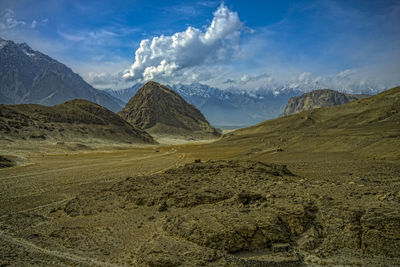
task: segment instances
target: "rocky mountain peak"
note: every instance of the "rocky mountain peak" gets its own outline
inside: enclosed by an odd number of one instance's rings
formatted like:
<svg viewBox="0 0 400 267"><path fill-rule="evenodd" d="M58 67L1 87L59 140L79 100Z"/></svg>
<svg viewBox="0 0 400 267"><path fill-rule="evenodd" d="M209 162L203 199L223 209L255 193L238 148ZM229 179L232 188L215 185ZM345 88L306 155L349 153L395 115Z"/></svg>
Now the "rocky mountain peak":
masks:
<svg viewBox="0 0 400 267"><path fill-rule="evenodd" d="M76 98L85 99L99 104L115 112L120 110L122 106L119 100L101 91L94 88L83 80L79 75L63 64L38 51L34 51L30 46L25 43L19 44L1 39L0 44L0 103L5 104L30 104L55 105Z"/></svg>
<svg viewBox="0 0 400 267"><path fill-rule="evenodd" d="M218 132L211 126L201 112L195 107L184 100L178 93L167 87L154 81L150 81L140 88L134 96L130 100L125 107L119 114L123 118L132 124L146 130L151 133L155 134L178 135L177 136L206 138L219 136Z"/></svg>
<svg viewBox="0 0 400 267"><path fill-rule="evenodd" d="M324 107L329 106L335 106L345 104L349 102L370 96L368 95L359 95L347 94L339 92L334 90L328 89L320 89L305 93L300 96L295 96L290 99L284 111L283 115L285 116L301 112L301 111Z"/></svg>

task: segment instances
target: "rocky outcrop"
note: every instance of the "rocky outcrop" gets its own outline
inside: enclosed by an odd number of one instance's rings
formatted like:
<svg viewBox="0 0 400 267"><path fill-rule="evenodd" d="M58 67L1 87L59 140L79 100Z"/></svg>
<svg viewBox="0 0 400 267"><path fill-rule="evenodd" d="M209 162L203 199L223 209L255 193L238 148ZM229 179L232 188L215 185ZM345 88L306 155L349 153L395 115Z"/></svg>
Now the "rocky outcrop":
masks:
<svg viewBox="0 0 400 267"><path fill-rule="evenodd" d="M152 176L131 177L104 190L87 192L68 202L63 211L70 216L89 216L121 209L130 210L134 207L150 207L157 214L164 214L161 224L161 231L137 249L136 256L138 266L154 266L198 264L203 265L218 265L223 263L232 266L250 266L255 263L271 266L302 266L302 261L294 251L291 243L313 223L316 209L311 205L294 204L291 200L277 206L273 204L274 199L263 190L276 182L291 179L295 176L283 165L270 164L248 161L222 161L196 162ZM254 253L250 258L241 254L245 252Z"/></svg>
<svg viewBox="0 0 400 267"><path fill-rule="evenodd" d="M370 95L358 95L346 94L336 91L328 89L320 89L322 90L317 90L297 96L293 97L289 100L287 105L284 110L283 115L285 116L301 112L301 111L324 107L329 106L335 106L345 104L352 101L364 98Z"/></svg>

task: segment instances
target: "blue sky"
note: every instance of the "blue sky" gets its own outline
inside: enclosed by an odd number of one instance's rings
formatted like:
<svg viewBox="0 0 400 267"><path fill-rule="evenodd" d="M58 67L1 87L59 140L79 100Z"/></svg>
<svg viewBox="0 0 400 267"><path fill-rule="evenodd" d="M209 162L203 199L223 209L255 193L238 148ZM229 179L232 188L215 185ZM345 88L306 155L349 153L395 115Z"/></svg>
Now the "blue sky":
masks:
<svg viewBox="0 0 400 267"><path fill-rule="evenodd" d="M25 0L1 0L0 5L0 37L26 43L68 65L97 88L124 88L133 83L153 79L168 83L181 82L201 82L220 87L237 87L248 89L285 83L312 83L316 81L329 81L331 85L350 86L354 84L372 83L383 87L400 84L400 2L396 0L342 1L337 0L315 1L256 0L242 1L238 0L214 1L125 1L119 0L107 1ZM137 58L134 57L142 41L142 47Z"/></svg>

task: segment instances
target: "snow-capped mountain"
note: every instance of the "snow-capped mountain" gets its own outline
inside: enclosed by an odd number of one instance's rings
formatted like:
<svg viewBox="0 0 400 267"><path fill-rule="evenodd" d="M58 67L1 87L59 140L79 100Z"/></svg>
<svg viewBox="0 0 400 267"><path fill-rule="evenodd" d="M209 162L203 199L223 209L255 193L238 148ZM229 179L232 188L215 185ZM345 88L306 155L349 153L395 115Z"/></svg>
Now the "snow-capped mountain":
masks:
<svg viewBox="0 0 400 267"><path fill-rule="evenodd" d="M385 89L371 83L356 82L339 77L333 78L315 78L305 75L299 78L282 83L274 82L269 83L262 87L252 90L242 90L235 87L231 87L224 90L199 83L185 84L177 84L168 86L181 95L184 99L198 108L214 126L249 126L281 115L290 98L294 96L299 96L304 93L316 90L332 88L343 93L360 94L368 94L372 95ZM136 92L143 85L137 84L132 87L121 90L106 90L108 93L126 103Z"/></svg>
<svg viewBox="0 0 400 267"><path fill-rule="evenodd" d="M177 84L170 87L183 97L185 100L194 105L203 113L211 124L217 126L248 126L273 118L278 117L283 111L289 99L293 96L302 94L301 92L293 90L283 90L278 93L271 91L258 91L251 93L245 91L232 89L228 90L223 90L198 83L191 84ZM106 92L126 103L136 92L141 86L141 84L137 84L132 87L121 90L115 90L107 89Z"/></svg>
<svg viewBox="0 0 400 267"><path fill-rule="evenodd" d="M275 94L294 92L307 93L315 90L326 89L331 89L342 93L353 94L368 94L372 95L395 86L396 85L379 85L371 81L368 82L344 76L340 74L332 76L320 77L314 77L309 73L304 73L295 78L284 82L278 82L267 84L255 91L258 93L273 91Z"/></svg>

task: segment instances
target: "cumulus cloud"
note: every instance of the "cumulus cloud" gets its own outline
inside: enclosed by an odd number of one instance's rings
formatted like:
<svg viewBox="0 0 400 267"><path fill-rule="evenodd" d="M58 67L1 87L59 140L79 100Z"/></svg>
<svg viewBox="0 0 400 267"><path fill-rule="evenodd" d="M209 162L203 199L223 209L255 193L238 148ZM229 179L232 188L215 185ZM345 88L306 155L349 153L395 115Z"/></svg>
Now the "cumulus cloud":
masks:
<svg viewBox="0 0 400 267"><path fill-rule="evenodd" d="M25 21L19 20L16 19L14 11L12 9L6 8L0 15L0 30L7 30L15 28L20 25L25 25L26 23Z"/></svg>
<svg viewBox="0 0 400 267"><path fill-rule="evenodd" d="M241 22L237 13L232 11L222 4L214 13L213 19L210 25L203 31L193 27L189 27L183 32L178 32L170 36L162 36L155 37L151 40L147 39L141 41L140 46L135 53L135 60L129 69L125 70L123 77L128 80L140 82L153 79L169 77L174 75L178 72L183 72L188 69L206 65L223 61L230 59L239 48L239 41L243 23Z"/></svg>
<svg viewBox="0 0 400 267"><path fill-rule="evenodd" d="M98 72L89 72L83 75L82 76L86 82L87 82L97 89L105 89L109 88L114 89L123 89L131 86L134 83L127 83L125 79L122 78L122 72L113 73L109 72L100 71Z"/></svg>
<svg viewBox="0 0 400 267"><path fill-rule="evenodd" d="M44 26L48 23L49 19L46 18L41 20L34 20L30 23L26 21L17 19L14 10L10 9L11 8L7 8L0 12L0 31L3 33L12 32L13 30L20 29L35 29L39 26Z"/></svg>
<svg viewBox="0 0 400 267"><path fill-rule="evenodd" d="M83 79L94 87L100 89L112 88L113 89L121 89L129 87L134 84L132 82L128 82L124 79L122 77L123 72L118 70L122 70L128 66L129 66L129 62L125 61L122 61L116 58L112 61L103 62L102 59L96 60L97 59L92 59L76 67L73 71L80 73Z"/></svg>
<svg viewBox="0 0 400 267"><path fill-rule="evenodd" d="M85 78L93 85L96 86L102 86L117 83L120 81L119 76L122 73L117 74L113 74L102 72L103 73L89 72Z"/></svg>
<svg viewBox="0 0 400 267"><path fill-rule="evenodd" d="M367 93L371 94L376 93L385 89L392 87L390 84L377 83L377 81L372 77L367 77L362 73L355 69L346 69L336 74L328 75L320 76L322 75L314 75L309 72L304 72L295 77L291 79L286 83L286 87L300 90L306 92L318 89L322 89L327 88L349 93Z"/></svg>
<svg viewBox="0 0 400 267"><path fill-rule="evenodd" d="M265 74L256 75L252 75L246 74L241 77L238 81L239 83L244 84L245 84L262 80L269 80L271 77L271 75L267 73L263 73Z"/></svg>
<svg viewBox="0 0 400 267"><path fill-rule="evenodd" d="M348 78L353 75L356 74L356 71L351 69L346 69L346 70L339 72L336 76L339 78Z"/></svg>
<svg viewBox="0 0 400 267"><path fill-rule="evenodd" d="M307 92L319 89L332 89L349 93L364 93L373 94L395 86L394 84L378 82L372 77L366 77L363 72L356 69L346 69L337 73L323 75L319 75L309 72L301 72L292 76L288 76L280 77L266 73L257 75L246 74L241 76L225 78L223 82L219 84L211 84L214 86L224 89L235 89L244 90L249 92L253 91L264 92L269 91L278 94L283 90L294 90L302 92Z"/></svg>

